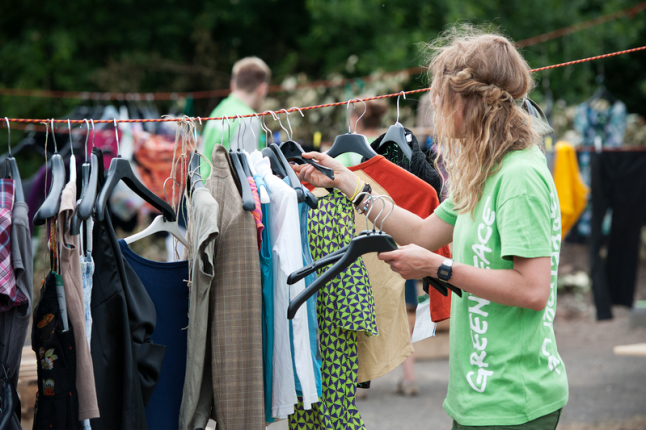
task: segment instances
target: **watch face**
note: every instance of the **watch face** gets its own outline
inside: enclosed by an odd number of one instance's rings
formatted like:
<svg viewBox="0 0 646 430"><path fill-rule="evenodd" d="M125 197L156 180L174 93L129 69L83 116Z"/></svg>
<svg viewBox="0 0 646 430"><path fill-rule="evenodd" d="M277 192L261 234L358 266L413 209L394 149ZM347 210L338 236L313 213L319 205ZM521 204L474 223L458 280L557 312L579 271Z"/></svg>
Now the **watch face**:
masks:
<svg viewBox="0 0 646 430"><path fill-rule="evenodd" d="M443 277L447 277L449 274L449 272L448 271L444 269L440 269L438 274Z"/></svg>

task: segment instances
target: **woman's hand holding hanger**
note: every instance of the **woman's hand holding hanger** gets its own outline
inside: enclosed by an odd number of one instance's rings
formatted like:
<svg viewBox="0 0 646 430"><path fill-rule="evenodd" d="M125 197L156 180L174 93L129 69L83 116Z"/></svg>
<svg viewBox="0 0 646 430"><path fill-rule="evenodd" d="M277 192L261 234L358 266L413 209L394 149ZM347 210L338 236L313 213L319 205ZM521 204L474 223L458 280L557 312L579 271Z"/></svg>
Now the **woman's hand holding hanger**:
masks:
<svg viewBox="0 0 646 430"><path fill-rule="evenodd" d="M359 179L354 173L333 158L323 153L313 152L303 153L303 157L310 159L325 167L327 167L333 170L335 179L333 181L317 170L311 165L307 164L301 165L291 165L301 181L307 182L315 187L326 188L336 188L351 198Z"/></svg>

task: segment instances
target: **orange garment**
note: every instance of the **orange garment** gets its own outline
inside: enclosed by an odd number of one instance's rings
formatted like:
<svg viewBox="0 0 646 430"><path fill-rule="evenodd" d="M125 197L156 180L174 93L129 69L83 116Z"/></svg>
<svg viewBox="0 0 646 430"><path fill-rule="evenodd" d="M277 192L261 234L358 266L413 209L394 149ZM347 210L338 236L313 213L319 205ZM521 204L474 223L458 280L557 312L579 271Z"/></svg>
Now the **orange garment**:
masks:
<svg viewBox="0 0 646 430"><path fill-rule="evenodd" d="M173 195L172 186L174 185L172 180L167 181L165 186L166 190L166 195L164 192L164 183L171 175L175 137L174 135L156 135L145 132L135 135L134 155L133 157L139 168L139 176L143 184L159 197L175 207L183 193L183 189L177 189L177 183L185 185L185 177L186 173L182 171L182 163L178 162L176 168L175 187L175 201L171 202ZM181 154L181 145L178 144L176 158L179 158Z"/></svg>
<svg viewBox="0 0 646 430"><path fill-rule="evenodd" d="M555 144L555 155L553 173L554 180L560 204L562 231L562 237L564 238L583 212L586 206L589 189L582 180L576 156L576 152L574 146L567 142L560 141Z"/></svg>

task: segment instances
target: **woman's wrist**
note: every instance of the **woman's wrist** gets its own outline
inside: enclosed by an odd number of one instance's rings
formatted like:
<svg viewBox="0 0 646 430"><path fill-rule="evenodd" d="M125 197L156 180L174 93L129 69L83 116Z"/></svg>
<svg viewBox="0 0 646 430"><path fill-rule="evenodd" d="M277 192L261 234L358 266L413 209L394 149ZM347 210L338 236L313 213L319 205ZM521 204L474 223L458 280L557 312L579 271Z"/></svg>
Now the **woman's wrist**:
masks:
<svg viewBox="0 0 646 430"><path fill-rule="evenodd" d="M337 176L336 183L337 181L337 188L349 198L352 197L355 190L360 179L354 173L349 170L345 170L347 171L340 172L341 174Z"/></svg>

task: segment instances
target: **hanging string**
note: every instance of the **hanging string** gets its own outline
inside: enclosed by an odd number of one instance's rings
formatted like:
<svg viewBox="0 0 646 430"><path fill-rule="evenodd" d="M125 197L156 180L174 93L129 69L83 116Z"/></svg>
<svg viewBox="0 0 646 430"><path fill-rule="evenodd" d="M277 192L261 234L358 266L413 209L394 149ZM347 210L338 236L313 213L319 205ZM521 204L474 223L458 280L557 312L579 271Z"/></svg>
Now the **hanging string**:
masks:
<svg viewBox="0 0 646 430"><path fill-rule="evenodd" d="M646 46L635 48L572 61L529 70L533 73L597 60L635 52L646 50ZM299 110L303 111L331 107L346 105L348 101L337 102L298 108L296 107L284 110L290 113ZM159 119L127 119L118 121L122 123L177 122L181 119L173 118L163 118ZM396 97L403 92L395 93L360 99L352 99L351 104L368 101ZM26 123L38 123L44 121L41 119L29 119L9 118L9 122ZM421 89L404 92L405 96L429 91L429 87ZM258 114L241 115L242 118L271 115L269 111ZM206 117L201 119L207 121L209 120L219 121L223 120L223 117ZM111 123L113 120L96 120L95 124L104 123ZM71 123L78 124L83 124L85 120L70 120ZM66 119L61 120L54 120L54 123L67 123Z"/></svg>

